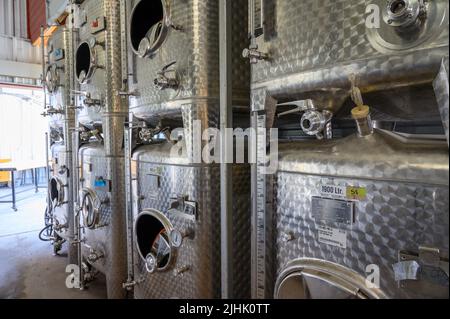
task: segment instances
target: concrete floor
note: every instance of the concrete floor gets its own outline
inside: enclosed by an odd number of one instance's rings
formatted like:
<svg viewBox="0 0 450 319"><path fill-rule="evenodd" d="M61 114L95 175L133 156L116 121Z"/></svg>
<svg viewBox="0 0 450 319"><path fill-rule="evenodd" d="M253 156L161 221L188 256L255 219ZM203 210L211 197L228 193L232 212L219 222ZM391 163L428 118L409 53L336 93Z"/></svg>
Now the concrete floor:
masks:
<svg viewBox="0 0 450 319"><path fill-rule="evenodd" d="M87 290L67 289L65 283L67 275L65 271L67 261L65 247L59 256L52 256L53 249L50 243L39 241L38 234L43 226L43 217L45 206L45 190L41 190L37 195L32 190L18 195L18 211L14 212L9 204L0 204L0 298L43 299L93 299L106 298L106 292L103 280L94 281ZM0 196L4 195L8 190L0 188Z"/></svg>

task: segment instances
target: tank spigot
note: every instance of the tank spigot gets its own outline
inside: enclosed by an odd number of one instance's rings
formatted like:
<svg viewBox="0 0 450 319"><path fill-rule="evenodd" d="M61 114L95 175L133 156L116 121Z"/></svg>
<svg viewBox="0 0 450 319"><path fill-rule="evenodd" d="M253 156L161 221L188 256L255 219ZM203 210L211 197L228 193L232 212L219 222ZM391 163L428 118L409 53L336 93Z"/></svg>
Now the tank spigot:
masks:
<svg viewBox="0 0 450 319"><path fill-rule="evenodd" d="M163 90L170 89L176 90L178 89L180 84L178 79L176 70L170 68L176 64L178 62L174 61L167 65L159 72L158 72L157 76L154 80L154 84L159 90Z"/></svg>

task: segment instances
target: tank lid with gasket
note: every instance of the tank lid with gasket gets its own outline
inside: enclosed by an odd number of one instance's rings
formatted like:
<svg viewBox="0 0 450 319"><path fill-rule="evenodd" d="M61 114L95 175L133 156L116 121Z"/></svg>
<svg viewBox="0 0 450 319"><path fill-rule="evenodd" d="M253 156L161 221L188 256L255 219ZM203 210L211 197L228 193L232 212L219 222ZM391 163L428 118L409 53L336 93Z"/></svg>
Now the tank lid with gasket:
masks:
<svg viewBox="0 0 450 319"><path fill-rule="evenodd" d="M148 273L161 272L169 270L174 263L176 258L176 249L181 247L183 239L182 234L174 228L169 219L162 213L154 209L150 209L142 212L137 218L134 225L135 231L135 237L136 247L140 257L143 262Z"/></svg>
<svg viewBox="0 0 450 319"><path fill-rule="evenodd" d="M75 67L76 75L77 79L80 84L85 84L91 79L94 74L97 67L96 61L96 57L95 46L97 44L95 38L92 38L87 41L81 43L78 47L75 56Z"/></svg>
<svg viewBox="0 0 450 319"><path fill-rule="evenodd" d="M99 222L100 212L101 206L101 202L96 192L89 188L84 188L82 191L81 210L83 221L84 226L90 229L93 229L97 227Z"/></svg>
<svg viewBox="0 0 450 319"><path fill-rule="evenodd" d="M57 65L56 64L52 64L47 67L45 77L45 84L47 88L48 92L52 94L57 92L60 82L60 78L59 69Z"/></svg>
<svg viewBox="0 0 450 319"><path fill-rule="evenodd" d="M59 207L63 205L65 196L64 188L65 188L64 184L59 178L54 176L50 180L48 190L48 194L50 203L55 207Z"/></svg>
<svg viewBox="0 0 450 319"><path fill-rule="evenodd" d="M287 266L280 274L276 282L275 289L275 298L278 299L385 299L386 295L379 289L375 287L369 287L366 282L366 278L359 274L343 266L323 260L306 258L292 261Z"/></svg>
<svg viewBox="0 0 450 319"><path fill-rule="evenodd" d="M171 27L170 16L170 7L167 0L158 0L152 1L140 0L135 5L130 16L129 29L129 37L132 49L135 54L141 58L146 58L154 56L158 49L162 46L168 35Z"/></svg>

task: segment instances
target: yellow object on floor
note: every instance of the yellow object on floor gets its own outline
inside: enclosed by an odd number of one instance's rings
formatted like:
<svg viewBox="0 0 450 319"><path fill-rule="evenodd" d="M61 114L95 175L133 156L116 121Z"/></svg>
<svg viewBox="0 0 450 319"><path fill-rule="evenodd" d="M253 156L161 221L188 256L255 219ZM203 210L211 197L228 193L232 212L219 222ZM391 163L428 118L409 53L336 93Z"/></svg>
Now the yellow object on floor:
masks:
<svg viewBox="0 0 450 319"><path fill-rule="evenodd" d="M10 182L10 172L0 172L0 183L6 183ZM11 162L11 159L0 159L0 163L6 163Z"/></svg>

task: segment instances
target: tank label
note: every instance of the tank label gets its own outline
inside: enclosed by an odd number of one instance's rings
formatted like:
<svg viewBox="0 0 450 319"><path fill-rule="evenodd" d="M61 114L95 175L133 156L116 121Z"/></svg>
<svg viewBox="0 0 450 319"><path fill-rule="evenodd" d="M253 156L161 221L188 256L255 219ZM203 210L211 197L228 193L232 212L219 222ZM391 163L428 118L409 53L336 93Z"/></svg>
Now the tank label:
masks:
<svg viewBox="0 0 450 319"><path fill-rule="evenodd" d="M329 197L336 198L345 199L346 197L347 191L346 187L341 186L329 185L321 185L320 188L321 195L325 197Z"/></svg>
<svg viewBox="0 0 450 319"><path fill-rule="evenodd" d="M341 200L325 198L317 197L312 197L311 207L311 211L314 218L318 221L328 221L335 222L343 224L350 225L354 223L354 215L355 203L352 201Z"/></svg>
<svg viewBox="0 0 450 319"><path fill-rule="evenodd" d="M367 196L367 192L366 188L358 187L347 187L346 193L347 199L353 200L362 201L366 200Z"/></svg>
<svg viewBox="0 0 450 319"><path fill-rule="evenodd" d="M347 231L339 229L319 225L318 228L318 241L321 243L345 249L347 248Z"/></svg>
<svg viewBox="0 0 450 319"><path fill-rule="evenodd" d="M364 201L367 197L367 188L347 186L325 185L320 185L320 192L321 196L326 197L337 199L351 200L356 201Z"/></svg>

